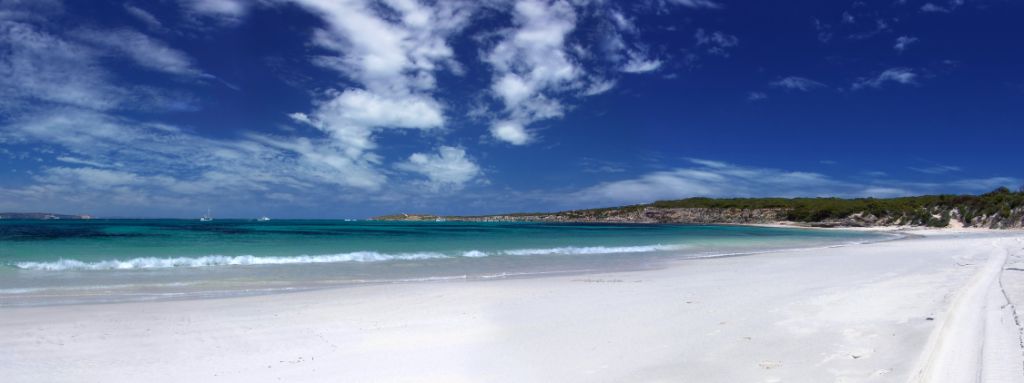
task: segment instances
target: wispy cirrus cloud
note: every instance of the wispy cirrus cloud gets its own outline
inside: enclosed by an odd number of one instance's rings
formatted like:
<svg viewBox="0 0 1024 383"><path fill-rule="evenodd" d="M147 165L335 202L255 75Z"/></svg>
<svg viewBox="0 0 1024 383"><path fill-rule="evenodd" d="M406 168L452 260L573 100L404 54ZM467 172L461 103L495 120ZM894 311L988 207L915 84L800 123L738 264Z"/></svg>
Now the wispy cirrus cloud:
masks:
<svg viewBox="0 0 1024 383"><path fill-rule="evenodd" d="M931 174L943 174L953 172L957 172L962 170L960 167L947 165L936 164L931 166L923 167L909 167L908 169L918 172L922 173Z"/></svg>
<svg viewBox="0 0 1024 383"><path fill-rule="evenodd" d="M940 3L928 2L924 4L920 7L921 12L928 13L949 13L954 11L958 8L964 4L964 0L949 0L943 4Z"/></svg>
<svg viewBox="0 0 1024 383"><path fill-rule="evenodd" d="M213 78L197 68L188 55L138 31L127 29L110 30L74 29L63 35L53 32L42 20L24 21L0 20L0 48L4 49L0 57L0 87L3 91L0 101L0 109L15 112L48 106L72 106L94 110L193 110L197 107L194 97L188 93L142 84L125 83L108 69L108 61L124 58L140 67L184 78L196 79Z"/></svg>
<svg viewBox="0 0 1024 383"><path fill-rule="evenodd" d="M99 53L88 47L65 40L28 23L0 20L0 43L4 54L0 64L0 89L3 95L0 99L0 108L9 110L20 109L38 102L73 105L85 108L102 110L115 108L126 103L131 98L128 90L110 83L110 73L104 69L99 61Z"/></svg>
<svg viewBox="0 0 1024 383"><path fill-rule="evenodd" d="M134 30L128 29L105 30L93 29L82 29L72 33L75 38L104 52L126 57L142 67L175 75L199 78L211 78L214 77L201 71L196 68L191 57L179 50L175 49L156 39Z"/></svg>
<svg viewBox="0 0 1024 383"><path fill-rule="evenodd" d="M809 91L826 87L826 84L803 77L797 76L788 76L770 83L771 86L790 90Z"/></svg>
<svg viewBox="0 0 1024 383"><path fill-rule="evenodd" d="M857 197L889 197L946 192L975 193L988 191L998 186L1017 185L1022 180L1012 177L998 177L963 179L940 182L904 182L884 179L884 173L875 173L871 179L847 180L816 172L739 165L720 161L701 159L689 159L689 165L651 172L635 177L600 183L568 194L565 203L575 205L604 205L608 206L652 202L658 200L698 197Z"/></svg>
<svg viewBox="0 0 1024 383"><path fill-rule="evenodd" d="M718 2L707 0L666 0L669 2L674 4L697 9L703 8L712 9L717 9L723 7Z"/></svg>
<svg viewBox="0 0 1024 383"><path fill-rule="evenodd" d="M599 44L604 52L606 59L621 72L630 73L643 73L657 71L665 61L651 54L649 47L640 41L641 28L632 19L619 9L609 6L593 6L583 11L589 11L595 13L600 18L611 21L599 24L603 26L601 33L603 37ZM575 45L574 49L578 50L580 55L586 55L586 49L579 45Z"/></svg>
<svg viewBox="0 0 1024 383"><path fill-rule="evenodd" d="M163 23L151 13L144 9L134 5L125 3L123 7L127 13L146 25L149 29L159 31L164 30Z"/></svg>
<svg viewBox="0 0 1024 383"><path fill-rule="evenodd" d="M660 59L650 59L643 55L635 54L631 54L629 60L621 67L621 71L628 73L643 73L655 71L661 67L663 63Z"/></svg>
<svg viewBox="0 0 1024 383"><path fill-rule="evenodd" d="M195 18L205 18L214 20L219 23L227 25L233 25L239 23L247 14L252 5L262 2L258 0L247 1L245 0L178 0L188 16Z"/></svg>
<svg viewBox="0 0 1024 383"><path fill-rule="evenodd" d="M725 57L729 56L728 50L739 45L739 39L735 36L719 31L708 32L701 28L698 28L694 36L697 47L704 47L709 54Z"/></svg>
<svg viewBox="0 0 1024 383"><path fill-rule="evenodd" d="M898 67L887 69L875 76L861 78L854 82L852 89L856 90L866 88L879 88L889 82L907 85L916 84L919 75L909 68Z"/></svg>
<svg viewBox="0 0 1024 383"><path fill-rule="evenodd" d="M232 139L215 139L200 137L174 126L112 117L99 112L76 109L51 110L48 116L32 116L16 120L0 132L0 142L7 144L44 143L53 148L55 163L42 166L33 179L34 183L26 187L5 189L8 194L36 190L38 194L31 198L23 196L20 201L72 205L77 203L96 211L105 211L104 204L139 207L161 205L171 210L230 194L240 203L266 203L268 193L306 194L334 188L360 190L377 189L384 180L382 175L353 161L329 141L297 137L249 135ZM114 193L113 201L106 198L107 193Z"/></svg>
<svg viewBox="0 0 1024 383"><path fill-rule="evenodd" d="M649 202L657 200L683 198L697 196L745 196L762 195L795 196L799 193L818 193L825 195L845 186L844 182L837 181L819 173L736 166L725 162L697 159L690 160L691 166L647 173L635 178L607 182L592 186L573 193L573 197L591 203L619 204Z"/></svg>
<svg viewBox="0 0 1024 383"><path fill-rule="evenodd" d="M30 186L6 187L2 194L19 196L16 200L41 206L83 204L101 209L107 192L121 196L109 201L116 206L141 206L146 203L169 207L179 207L218 195L236 195L251 202L288 194L299 195L323 188L339 190L378 190L389 180L376 155L364 155L365 147L372 147L372 141L360 143L358 134L348 136L351 142L335 137L272 137L252 134L232 139L210 139L173 125L118 116L122 111L155 108L162 110L190 110L188 95L172 95L162 88L128 83L107 70L108 62L121 57L140 67L170 75L189 78L207 78L190 57L145 34L130 29L106 30L79 28L66 36L51 33L41 18L28 22L0 20L0 72L5 73L0 80L0 106L6 113L0 141L6 145L40 146L51 148L39 157ZM417 98L388 98L361 89L341 94L325 102L326 118L368 126L379 123L415 128L439 125L442 117L434 112L434 104L419 103ZM461 181L448 177L445 182Z"/></svg>
<svg viewBox="0 0 1024 383"><path fill-rule="evenodd" d="M505 108L493 115L492 134L500 140L523 145L535 139L526 126L535 121L564 115L564 98L599 95L612 89L617 81L608 68L595 69L611 62L611 71L639 73L657 70L663 62L637 41L640 28L614 5L522 0L509 5L457 1L421 2L394 0L384 2L308 0L243 2L234 0L180 0L179 7L194 20L214 20L225 26L237 26L257 7L272 7L287 3L297 5L325 22L313 31L314 63L337 72L344 78L336 89L322 91L310 110L290 113L291 120L317 128L323 137L272 137L255 135L232 140L208 140L175 126L118 117L119 112L151 105L169 110L190 110L188 95L172 95L160 88L126 83L106 68L110 62L121 59L143 69L184 78L210 78L190 56L155 37L129 28L78 27L65 36L31 23L4 20L2 40L10 46L5 77L0 84L6 92L0 103L7 111L24 105L4 139L22 142L48 142L62 151L52 161L62 164L42 166L41 172L94 175L97 179L118 180L140 196L183 191L158 182L192 185L192 192L224 191L241 181L224 175L241 172L222 157L223 166L199 159L182 164L182 156L150 143L161 133L194 148L228 155L241 147L288 161L253 162L253 169L287 179L302 179L294 185L331 185L354 190L381 190L396 170L421 176L423 182L457 189L481 175L480 168L463 148L439 144L432 150L418 150L402 161L387 165L379 154L376 133L388 129L423 131L444 129L448 119L445 104L437 99L437 73L446 70L457 76L462 69L448 41L465 29L482 5L499 12L507 10L513 26L499 35L495 44L481 47L484 61L496 71L490 90ZM583 9L589 17L606 17L621 42L592 70L585 69L580 44L572 48L568 42ZM123 4L124 12L157 32L166 27L158 18L136 4ZM128 144L129 136L141 141L134 149L121 154L126 160L115 162L102 149ZM58 127L74 134L76 142L56 139L51 133ZM716 3L694 0L680 5L695 8L716 8ZM260 178L248 186L289 189ZM145 166L184 170L145 175ZM195 176L219 175L219 189ZM302 167L289 177L267 169ZM58 177L37 178L39 185L53 184ZM27 18L36 22L45 24L45 18ZM45 111L37 106L40 100L47 105Z"/></svg>
<svg viewBox="0 0 1024 383"><path fill-rule="evenodd" d="M918 38L909 36L899 36L896 41L893 47L896 51L901 53L905 51L910 45L918 41Z"/></svg>

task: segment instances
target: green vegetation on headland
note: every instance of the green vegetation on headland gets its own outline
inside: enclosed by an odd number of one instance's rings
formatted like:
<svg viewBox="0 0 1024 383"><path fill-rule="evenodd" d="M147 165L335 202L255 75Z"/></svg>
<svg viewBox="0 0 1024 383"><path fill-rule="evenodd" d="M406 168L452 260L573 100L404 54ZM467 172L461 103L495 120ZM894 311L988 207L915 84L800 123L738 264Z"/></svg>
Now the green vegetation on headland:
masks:
<svg viewBox="0 0 1024 383"><path fill-rule="evenodd" d="M530 221L553 222L623 222L646 223L720 223L739 224L788 222L814 226L868 226L901 225L938 227L961 226L967 227L1012 228L1024 227L1024 187L1015 192L1003 187L981 195L932 195L892 198L739 198L717 199L700 197L607 208L565 211L554 213L528 213L476 216L395 215L375 217L380 220L447 221Z"/></svg>
<svg viewBox="0 0 1024 383"><path fill-rule="evenodd" d="M855 216L874 216L891 224L947 227L952 219L956 219L966 226L973 226L975 220L1015 221L1019 224L1024 214L1024 190L1012 192L1004 186L991 192L980 195L931 195L880 199L872 198L843 199L837 198L795 198L791 199L775 198L725 199L694 198L668 201L657 201L649 206L664 208L717 208L756 209L779 208L786 209L785 219L789 221L809 223L848 219Z"/></svg>

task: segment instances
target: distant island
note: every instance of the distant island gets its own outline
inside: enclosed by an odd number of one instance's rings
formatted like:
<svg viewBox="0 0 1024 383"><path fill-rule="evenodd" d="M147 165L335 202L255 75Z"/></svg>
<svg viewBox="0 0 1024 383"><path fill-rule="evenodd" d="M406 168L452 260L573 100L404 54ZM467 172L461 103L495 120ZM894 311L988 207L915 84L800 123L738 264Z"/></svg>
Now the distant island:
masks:
<svg viewBox="0 0 1024 383"><path fill-rule="evenodd" d="M60 219L69 220L79 220L92 219L93 217L89 215L78 215L60 214L50 213L30 212L26 213L8 212L0 213L0 219L9 219L32 220L56 220Z"/></svg>
<svg viewBox="0 0 1024 383"><path fill-rule="evenodd" d="M1015 192L1002 187L981 195L932 195L892 198L858 198L852 199L830 198L733 198L725 199L699 198L659 201L653 203L615 207L543 213L519 213L473 216L445 216L425 214L402 214L373 217L374 220L397 221L533 222L630 223L752 224L788 224L804 226L827 227L919 226L934 227L1024 228L1024 187Z"/></svg>

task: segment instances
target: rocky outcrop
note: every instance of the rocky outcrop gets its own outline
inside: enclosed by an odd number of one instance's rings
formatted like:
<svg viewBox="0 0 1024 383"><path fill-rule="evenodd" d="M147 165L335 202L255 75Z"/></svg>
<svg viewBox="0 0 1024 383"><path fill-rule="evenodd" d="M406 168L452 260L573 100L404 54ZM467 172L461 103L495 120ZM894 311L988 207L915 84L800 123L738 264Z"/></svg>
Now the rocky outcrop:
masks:
<svg viewBox="0 0 1024 383"><path fill-rule="evenodd" d="M1024 207L1009 210L1001 214L982 214L968 217L964 217L956 210L951 211L950 216L960 222L965 222L965 218L970 221L962 224L966 227L991 228L996 229L1024 228Z"/></svg>

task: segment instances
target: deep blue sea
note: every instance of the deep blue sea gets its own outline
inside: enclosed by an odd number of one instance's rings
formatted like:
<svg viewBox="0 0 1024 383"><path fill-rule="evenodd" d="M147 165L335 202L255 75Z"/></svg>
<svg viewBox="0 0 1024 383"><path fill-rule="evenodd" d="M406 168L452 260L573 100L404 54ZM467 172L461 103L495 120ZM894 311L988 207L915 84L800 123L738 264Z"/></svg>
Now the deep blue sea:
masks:
<svg viewBox="0 0 1024 383"><path fill-rule="evenodd" d="M52 220L44 221L0 220L0 306L243 295L370 283L408 283L422 281L490 279L558 273L579 273L656 267L660 262L677 259L753 253L790 248L826 246L882 240L890 236L866 232L734 226L680 225L338 221L317 220L277 220L266 222L246 220L218 220L204 223L197 220Z"/></svg>

